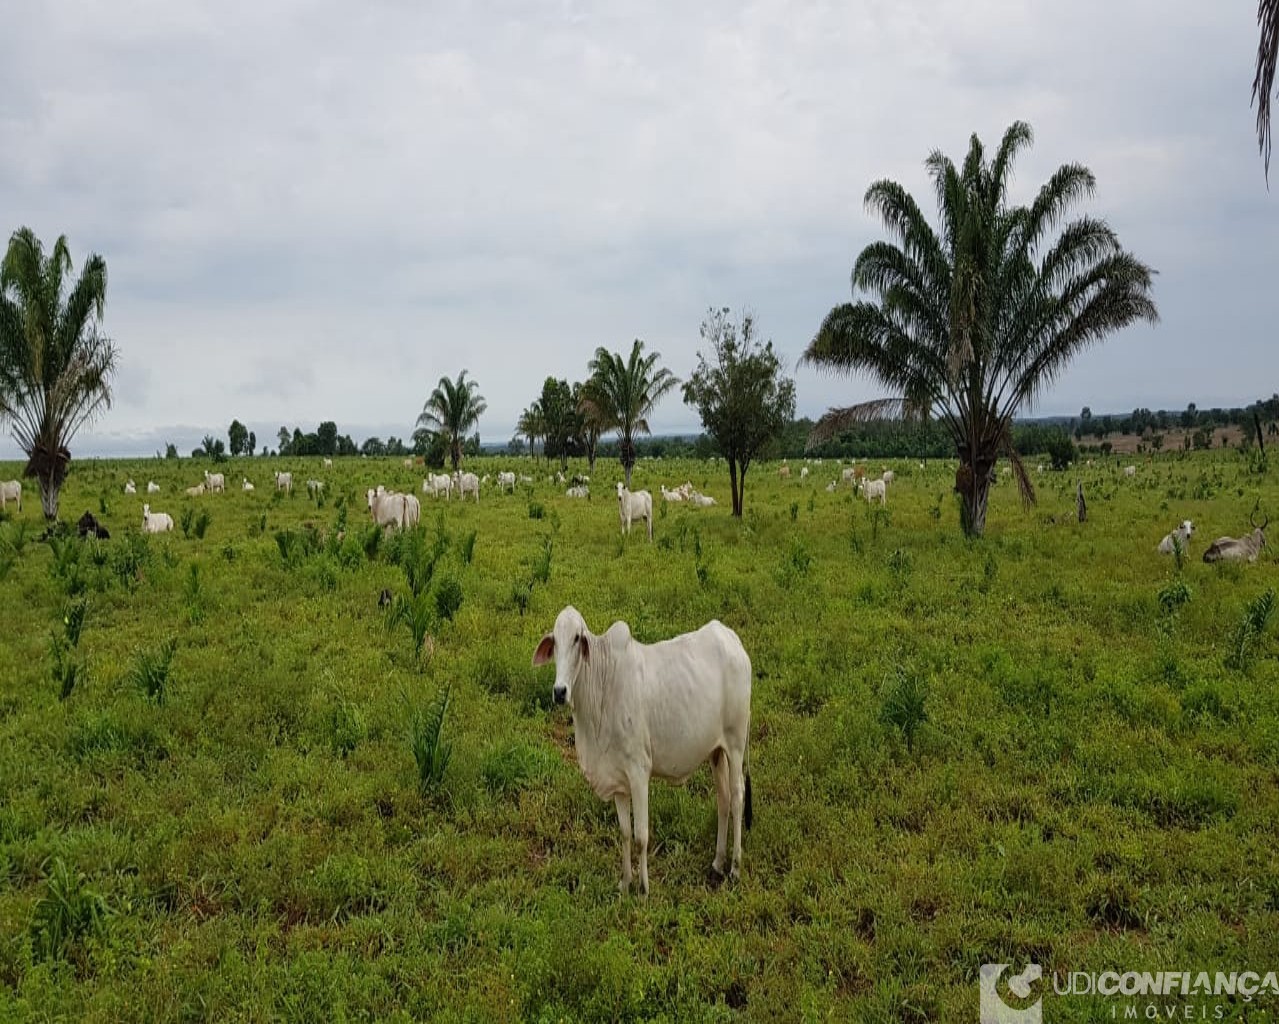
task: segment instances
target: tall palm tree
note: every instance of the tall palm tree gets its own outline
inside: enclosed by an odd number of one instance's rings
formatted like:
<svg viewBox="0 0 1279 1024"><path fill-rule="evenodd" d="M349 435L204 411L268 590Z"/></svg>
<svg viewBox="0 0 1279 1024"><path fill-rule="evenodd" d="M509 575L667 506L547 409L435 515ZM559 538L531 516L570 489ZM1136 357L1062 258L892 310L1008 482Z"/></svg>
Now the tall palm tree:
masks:
<svg viewBox="0 0 1279 1024"><path fill-rule="evenodd" d="M1279 0L1258 0L1258 22L1260 33L1252 95L1252 101L1258 103L1257 126L1259 146L1263 156L1267 177L1271 151L1271 99L1273 91L1277 60L1279 56Z"/></svg>
<svg viewBox="0 0 1279 1024"><path fill-rule="evenodd" d="M38 481L44 515L49 521L57 518L60 492L71 456L68 446L80 427L112 403L110 382L116 367L117 349L98 331L106 300L107 266L101 255L89 254L76 281L71 282L72 262L66 237L60 235L48 256L31 229L22 227L11 236L0 270L0 420L10 420L15 440L29 458L23 474Z"/></svg>
<svg viewBox="0 0 1279 1024"><path fill-rule="evenodd" d="M578 413L581 418L582 434L582 441L588 460L588 473L594 474L599 439L602 433L609 427L603 409L603 402L594 378L589 379L574 387Z"/></svg>
<svg viewBox="0 0 1279 1024"><path fill-rule="evenodd" d="M624 471L626 487L630 485L632 470L636 460L635 435L650 433L647 417L660 399L677 386L679 382L668 369L656 367L661 354L654 352L643 356L644 343L636 338L628 360L599 346L588 366L591 376L591 385L598 400L601 421L607 429L617 430L620 460Z"/></svg>
<svg viewBox="0 0 1279 1024"><path fill-rule="evenodd" d="M517 434L528 439L531 454L536 461L536 441L544 435L545 429L545 422L540 400L535 400L530 406L523 410L517 423Z"/></svg>
<svg viewBox="0 0 1279 1024"><path fill-rule="evenodd" d="M1151 294L1152 270L1123 249L1106 222L1086 216L1063 222L1071 207L1094 191L1094 174L1079 164L1061 165L1028 206L1008 205L1007 187L1015 157L1033 141L1030 126L1017 121L1008 128L992 161L975 134L961 168L937 150L925 162L935 188L941 228L935 232L908 191L892 180L872 183L864 199L895 239L866 246L851 272L855 302L832 308L806 351L803 362L840 374L864 373L893 392L891 397L828 412L815 427L810 444L832 436L855 421L890 416L939 419L953 440L960 462L955 485L961 504L961 525L968 536L982 535L994 465L1001 454L1010 457L1024 502L1034 502L1033 487L1011 444L1012 417L1041 394L1080 351L1139 319L1154 323L1159 318Z"/></svg>
<svg viewBox="0 0 1279 1024"><path fill-rule="evenodd" d="M454 472L458 469L462 456L462 446L468 431L475 427L487 407L485 399L479 395L477 382L466 380L467 370L463 369L454 382L442 376L438 385L428 398L417 420L417 426L441 435L445 438Z"/></svg>

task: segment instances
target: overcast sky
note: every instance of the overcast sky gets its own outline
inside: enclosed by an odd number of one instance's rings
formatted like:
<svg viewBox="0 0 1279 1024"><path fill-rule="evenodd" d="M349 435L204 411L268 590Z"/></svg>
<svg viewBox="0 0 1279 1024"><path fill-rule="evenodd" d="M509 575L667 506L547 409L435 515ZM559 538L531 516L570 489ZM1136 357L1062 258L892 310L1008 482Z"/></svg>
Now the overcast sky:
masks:
<svg viewBox="0 0 1279 1024"><path fill-rule="evenodd" d="M1131 328L1081 357L1035 410L1041 414L1242 403L1279 389L1274 302L1279 194L1267 193L1249 105L1256 34L1253 5L1130 0L882 0L655 3L503 2L64 0L8 5L0 34L0 230L29 226L48 244L65 232L77 265L93 250L109 263L106 328L121 350L115 405L72 448L81 453L150 453L170 438L184 449L238 417L271 443L278 428L335 419L343 432L406 435L438 377L468 368L489 402L480 429L486 441L505 440L547 374L581 380L596 345L622 350L639 336L681 377L692 367L707 306L748 307L793 366L825 314L848 296L855 253L882 234L861 206L866 186L881 176L902 181L932 211L923 160L936 147L960 160L973 131L993 148L1012 119L1031 122L1037 142L1017 168L1015 198L1025 198L1063 161L1087 163L1099 184L1088 210L1109 220L1125 245L1154 267L1161 324ZM797 371L801 414L879 394L873 384ZM698 420L673 394L651 419L655 432L695 430Z"/></svg>

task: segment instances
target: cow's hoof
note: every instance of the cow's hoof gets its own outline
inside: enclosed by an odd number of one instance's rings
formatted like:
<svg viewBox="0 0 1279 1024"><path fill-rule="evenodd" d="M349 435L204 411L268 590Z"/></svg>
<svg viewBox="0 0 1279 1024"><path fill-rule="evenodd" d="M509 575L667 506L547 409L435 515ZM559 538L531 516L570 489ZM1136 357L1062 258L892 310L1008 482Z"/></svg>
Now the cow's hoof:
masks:
<svg viewBox="0 0 1279 1024"><path fill-rule="evenodd" d="M711 864L708 874L708 881L712 887L720 887L725 881L725 876L722 869L713 864Z"/></svg>

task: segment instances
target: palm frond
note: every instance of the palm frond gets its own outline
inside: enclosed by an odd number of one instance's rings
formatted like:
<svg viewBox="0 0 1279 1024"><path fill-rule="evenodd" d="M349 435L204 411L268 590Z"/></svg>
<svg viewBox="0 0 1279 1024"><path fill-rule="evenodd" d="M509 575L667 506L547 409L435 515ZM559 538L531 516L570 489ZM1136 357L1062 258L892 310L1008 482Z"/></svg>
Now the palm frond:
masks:
<svg viewBox="0 0 1279 1024"><path fill-rule="evenodd" d="M879 420L901 418L908 407L906 399L889 397L867 401L853 406L829 409L812 428L805 449L810 450L858 424Z"/></svg>
<svg viewBox="0 0 1279 1024"><path fill-rule="evenodd" d="M1263 156L1265 172L1268 182L1268 172L1271 153L1271 99L1273 94L1277 60L1279 56L1279 0L1258 0L1258 23L1260 31L1255 75L1252 90L1252 102L1257 103L1257 114L1256 125L1258 136L1259 149Z"/></svg>

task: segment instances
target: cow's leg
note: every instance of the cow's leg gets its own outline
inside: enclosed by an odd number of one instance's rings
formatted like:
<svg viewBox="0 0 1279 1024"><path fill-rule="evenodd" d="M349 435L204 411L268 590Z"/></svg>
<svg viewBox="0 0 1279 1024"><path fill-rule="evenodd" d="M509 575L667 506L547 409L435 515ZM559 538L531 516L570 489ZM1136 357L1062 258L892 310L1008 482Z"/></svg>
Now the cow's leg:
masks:
<svg viewBox="0 0 1279 1024"><path fill-rule="evenodd" d="M743 751L729 753L725 758L728 762L728 774L731 785L731 806L733 833L733 847L730 877L735 880L739 877L742 849L742 831L744 807L744 764Z"/></svg>
<svg viewBox="0 0 1279 1024"><path fill-rule="evenodd" d="M716 851L712 867L715 874L722 877L724 873L727 848L727 837L731 808L731 791L728 767L728 759L723 749L717 749L712 756L712 772L716 788L718 818Z"/></svg>
<svg viewBox="0 0 1279 1024"><path fill-rule="evenodd" d="M615 796L615 803L622 839L622 876L618 887L620 892L625 895L629 892L632 876L631 853L632 826L631 817L632 812L631 801L628 795Z"/></svg>
<svg viewBox="0 0 1279 1024"><path fill-rule="evenodd" d="M647 859L649 835L649 776L630 778L631 801L634 815L634 831L639 850L639 894L646 898L649 892Z"/></svg>

